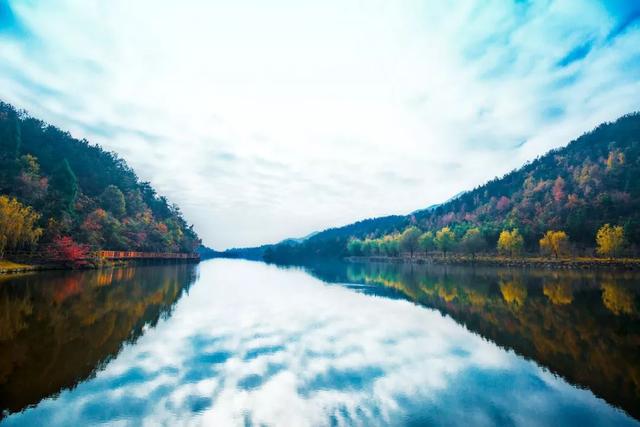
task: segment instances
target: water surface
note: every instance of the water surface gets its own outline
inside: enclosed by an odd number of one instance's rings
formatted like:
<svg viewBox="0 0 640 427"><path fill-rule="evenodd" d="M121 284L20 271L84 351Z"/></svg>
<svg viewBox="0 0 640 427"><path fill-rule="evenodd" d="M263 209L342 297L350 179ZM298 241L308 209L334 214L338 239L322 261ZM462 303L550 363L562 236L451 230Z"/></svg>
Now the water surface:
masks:
<svg viewBox="0 0 640 427"><path fill-rule="evenodd" d="M0 278L0 407L5 415L0 425L297 425L634 425L640 401L639 322L637 311L639 277L629 274L573 273L374 264L322 264L291 270L249 261L215 260L193 265L162 266L88 272L59 272Z"/></svg>

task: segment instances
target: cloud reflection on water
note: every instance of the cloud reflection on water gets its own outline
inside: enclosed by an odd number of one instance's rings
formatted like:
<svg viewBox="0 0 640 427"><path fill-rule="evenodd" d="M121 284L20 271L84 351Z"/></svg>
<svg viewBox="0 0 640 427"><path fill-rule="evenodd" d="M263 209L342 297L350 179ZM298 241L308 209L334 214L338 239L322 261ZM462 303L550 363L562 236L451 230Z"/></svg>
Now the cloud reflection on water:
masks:
<svg viewBox="0 0 640 427"><path fill-rule="evenodd" d="M201 424L206 425L419 425L428 424L516 425L585 424L632 424L636 423L587 391L577 389L537 366L468 331L449 317L406 301L361 294L344 287L326 285L301 271L279 269L262 264L239 261L217 260L201 264L200 279L177 305L172 316L146 332L134 345L129 345L94 378L5 420L7 425L81 425L105 422L151 425Z"/></svg>

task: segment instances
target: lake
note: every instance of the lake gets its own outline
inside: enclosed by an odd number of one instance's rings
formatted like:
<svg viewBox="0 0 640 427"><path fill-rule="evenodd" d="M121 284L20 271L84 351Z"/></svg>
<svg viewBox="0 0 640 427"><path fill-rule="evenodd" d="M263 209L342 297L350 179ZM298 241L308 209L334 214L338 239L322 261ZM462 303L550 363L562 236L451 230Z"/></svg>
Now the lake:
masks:
<svg viewBox="0 0 640 427"><path fill-rule="evenodd" d="M251 261L217 259L200 263L87 271L50 272L0 277L0 426L45 425L280 425L284 426L397 425L640 425L640 317L638 313L640 278L636 272L565 272L420 265L323 263L290 269Z"/></svg>

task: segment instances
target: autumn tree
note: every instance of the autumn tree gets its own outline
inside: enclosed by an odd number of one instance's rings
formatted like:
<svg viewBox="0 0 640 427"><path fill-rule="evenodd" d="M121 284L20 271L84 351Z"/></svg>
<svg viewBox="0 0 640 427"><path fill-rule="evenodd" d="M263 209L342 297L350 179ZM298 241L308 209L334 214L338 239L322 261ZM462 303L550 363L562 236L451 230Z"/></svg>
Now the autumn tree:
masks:
<svg viewBox="0 0 640 427"><path fill-rule="evenodd" d="M555 201L558 202L562 202L565 197L565 185L566 185L565 181L562 177L558 177L555 181L552 189L552 193Z"/></svg>
<svg viewBox="0 0 640 427"><path fill-rule="evenodd" d="M474 259L476 254L476 253L482 250L486 247L486 240L482 235L478 227L467 230L461 241L462 246L465 251L471 254Z"/></svg>
<svg viewBox="0 0 640 427"><path fill-rule="evenodd" d="M446 258L446 253L452 250L455 244L455 235L449 227L445 227L438 231L437 232L434 241L435 244L438 249L443 252L444 257Z"/></svg>
<svg viewBox="0 0 640 427"><path fill-rule="evenodd" d="M563 231L553 231L551 230L546 232L542 239L540 239L539 244L541 252L545 254L553 255L556 259L568 252L568 238L567 234Z"/></svg>
<svg viewBox="0 0 640 427"><path fill-rule="evenodd" d="M40 175L40 166L36 157L32 155L28 154L20 157L19 162L20 168L20 172L15 179L15 193L21 200L26 201L29 205L42 200L46 194L48 186L48 179Z"/></svg>
<svg viewBox="0 0 640 427"><path fill-rule="evenodd" d="M418 242L421 249L425 252L425 256L428 255L429 251L434 249L435 245L433 232L429 231L427 231L420 236Z"/></svg>
<svg viewBox="0 0 640 427"><path fill-rule="evenodd" d="M597 231L596 238L597 248L596 250L599 255L607 257L617 257L625 246L625 238L624 231L622 226L611 226L610 224L606 224Z"/></svg>
<svg viewBox="0 0 640 427"><path fill-rule="evenodd" d="M610 151L607 159L606 162L607 169L608 171L616 168L617 166L622 165L625 163L625 158L624 153L621 152L617 149L613 149L615 150Z"/></svg>
<svg viewBox="0 0 640 427"><path fill-rule="evenodd" d="M517 229L510 230L512 231L504 230L500 233L497 245L498 252L502 254L508 254L510 257L514 255L518 255L521 253L524 246L524 240Z"/></svg>
<svg viewBox="0 0 640 427"><path fill-rule="evenodd" d="M400 245L403 250L410 252L411 259L413 258L414 252L419 249L419 241L421 234L420 230L414 226L410 226L401 234L400 239Z"/></svg>
<svg viewBox="0 0 640 427"><path fill-rule="evenodd" d="M87 262L87 259L89 255L89 249L87 245L79 244L70 237L68 236L63 236L57 238L46 247L47 257L50 261L64 264L70 267L76 268L84 266Z"/></svg>
<svg viewBox="0 0 640 427"><path fill-rule="evenodd" d="M14 198L9 198L5 196L0 196L0 259L6 249L14 249L20 247L33 247L36 243L42 234L42 229L37 227L36 223L41 216L30 207L23 205Z"/></svg>

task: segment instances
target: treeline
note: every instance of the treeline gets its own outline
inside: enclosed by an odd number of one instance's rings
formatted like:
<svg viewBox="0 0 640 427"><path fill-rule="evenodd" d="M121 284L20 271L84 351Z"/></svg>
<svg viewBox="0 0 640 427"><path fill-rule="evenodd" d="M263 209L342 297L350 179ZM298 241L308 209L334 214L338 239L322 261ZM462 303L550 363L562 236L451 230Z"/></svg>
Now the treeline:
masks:
<svg viewBox="0 0 640 427"><path fill-rule="evenodd" d="M454 235L457 251L467 245L467 251L484 240L487 246L494 249L503 231L516 230L521 240L521 252L538 253L541 238L550 230L563 231L571 244L572 253L586 256L596 254L596 233L606 224L621 229L624 236L624 245L620 251L635 255L640 241L640 112L621 117L616 122L603 124L562 148L554 150L499 179L495 179L433 209L428 209L406 216L367 220L367 229L346 226L320 233L300 244L276 245L265 252L265 260L276 262L300 262L320 256L344 257L352 253L347 247L354 238L366 242L365 248L374 240L385 252L394 253L398 250L394 239L410 225L435 234L447 227ZM464 237L469 229L477 229L477 236Z"/></svg>
<svg viewBox="0 0 640 427"><path fill-rule="evenodd" d="M0 102L0 259L4 251L26 251L39 250L60 257L83 257L89 250L100 249L169 252L193 252L201 242L192 227L186 223L178 207L169 203L165 197L158 195L148 182L141 182L131 168L118 156L86 141L73 138L70 134L30 116L8 104Z"/></svg>
<svg viewBox="0 0 640 427"><path fill-rule="evenodd" d="M363 239L353 238L347 243L347 253L351 256L380 256L397 257L404 254L413 257L419 252L423 252L425 256L433 255L433 251L439 251L445 258L449 252L461 253L474 257L479 253L492 255L497 254L511 257L523 255L524 245L524 239L518 229L502 230L497 241L489 241L478 227L445 227L436 231L424 231L415 226L410 226L401 233L396 233L377 238L367 238ZM614 258L629 253L629 248L623 227L605 224L598 231L594 237L596 254L608 258ZM576 249L565 231L549 230L540 239L538 243L538 250L540 255L558 258L576 255Z"/></svg>

